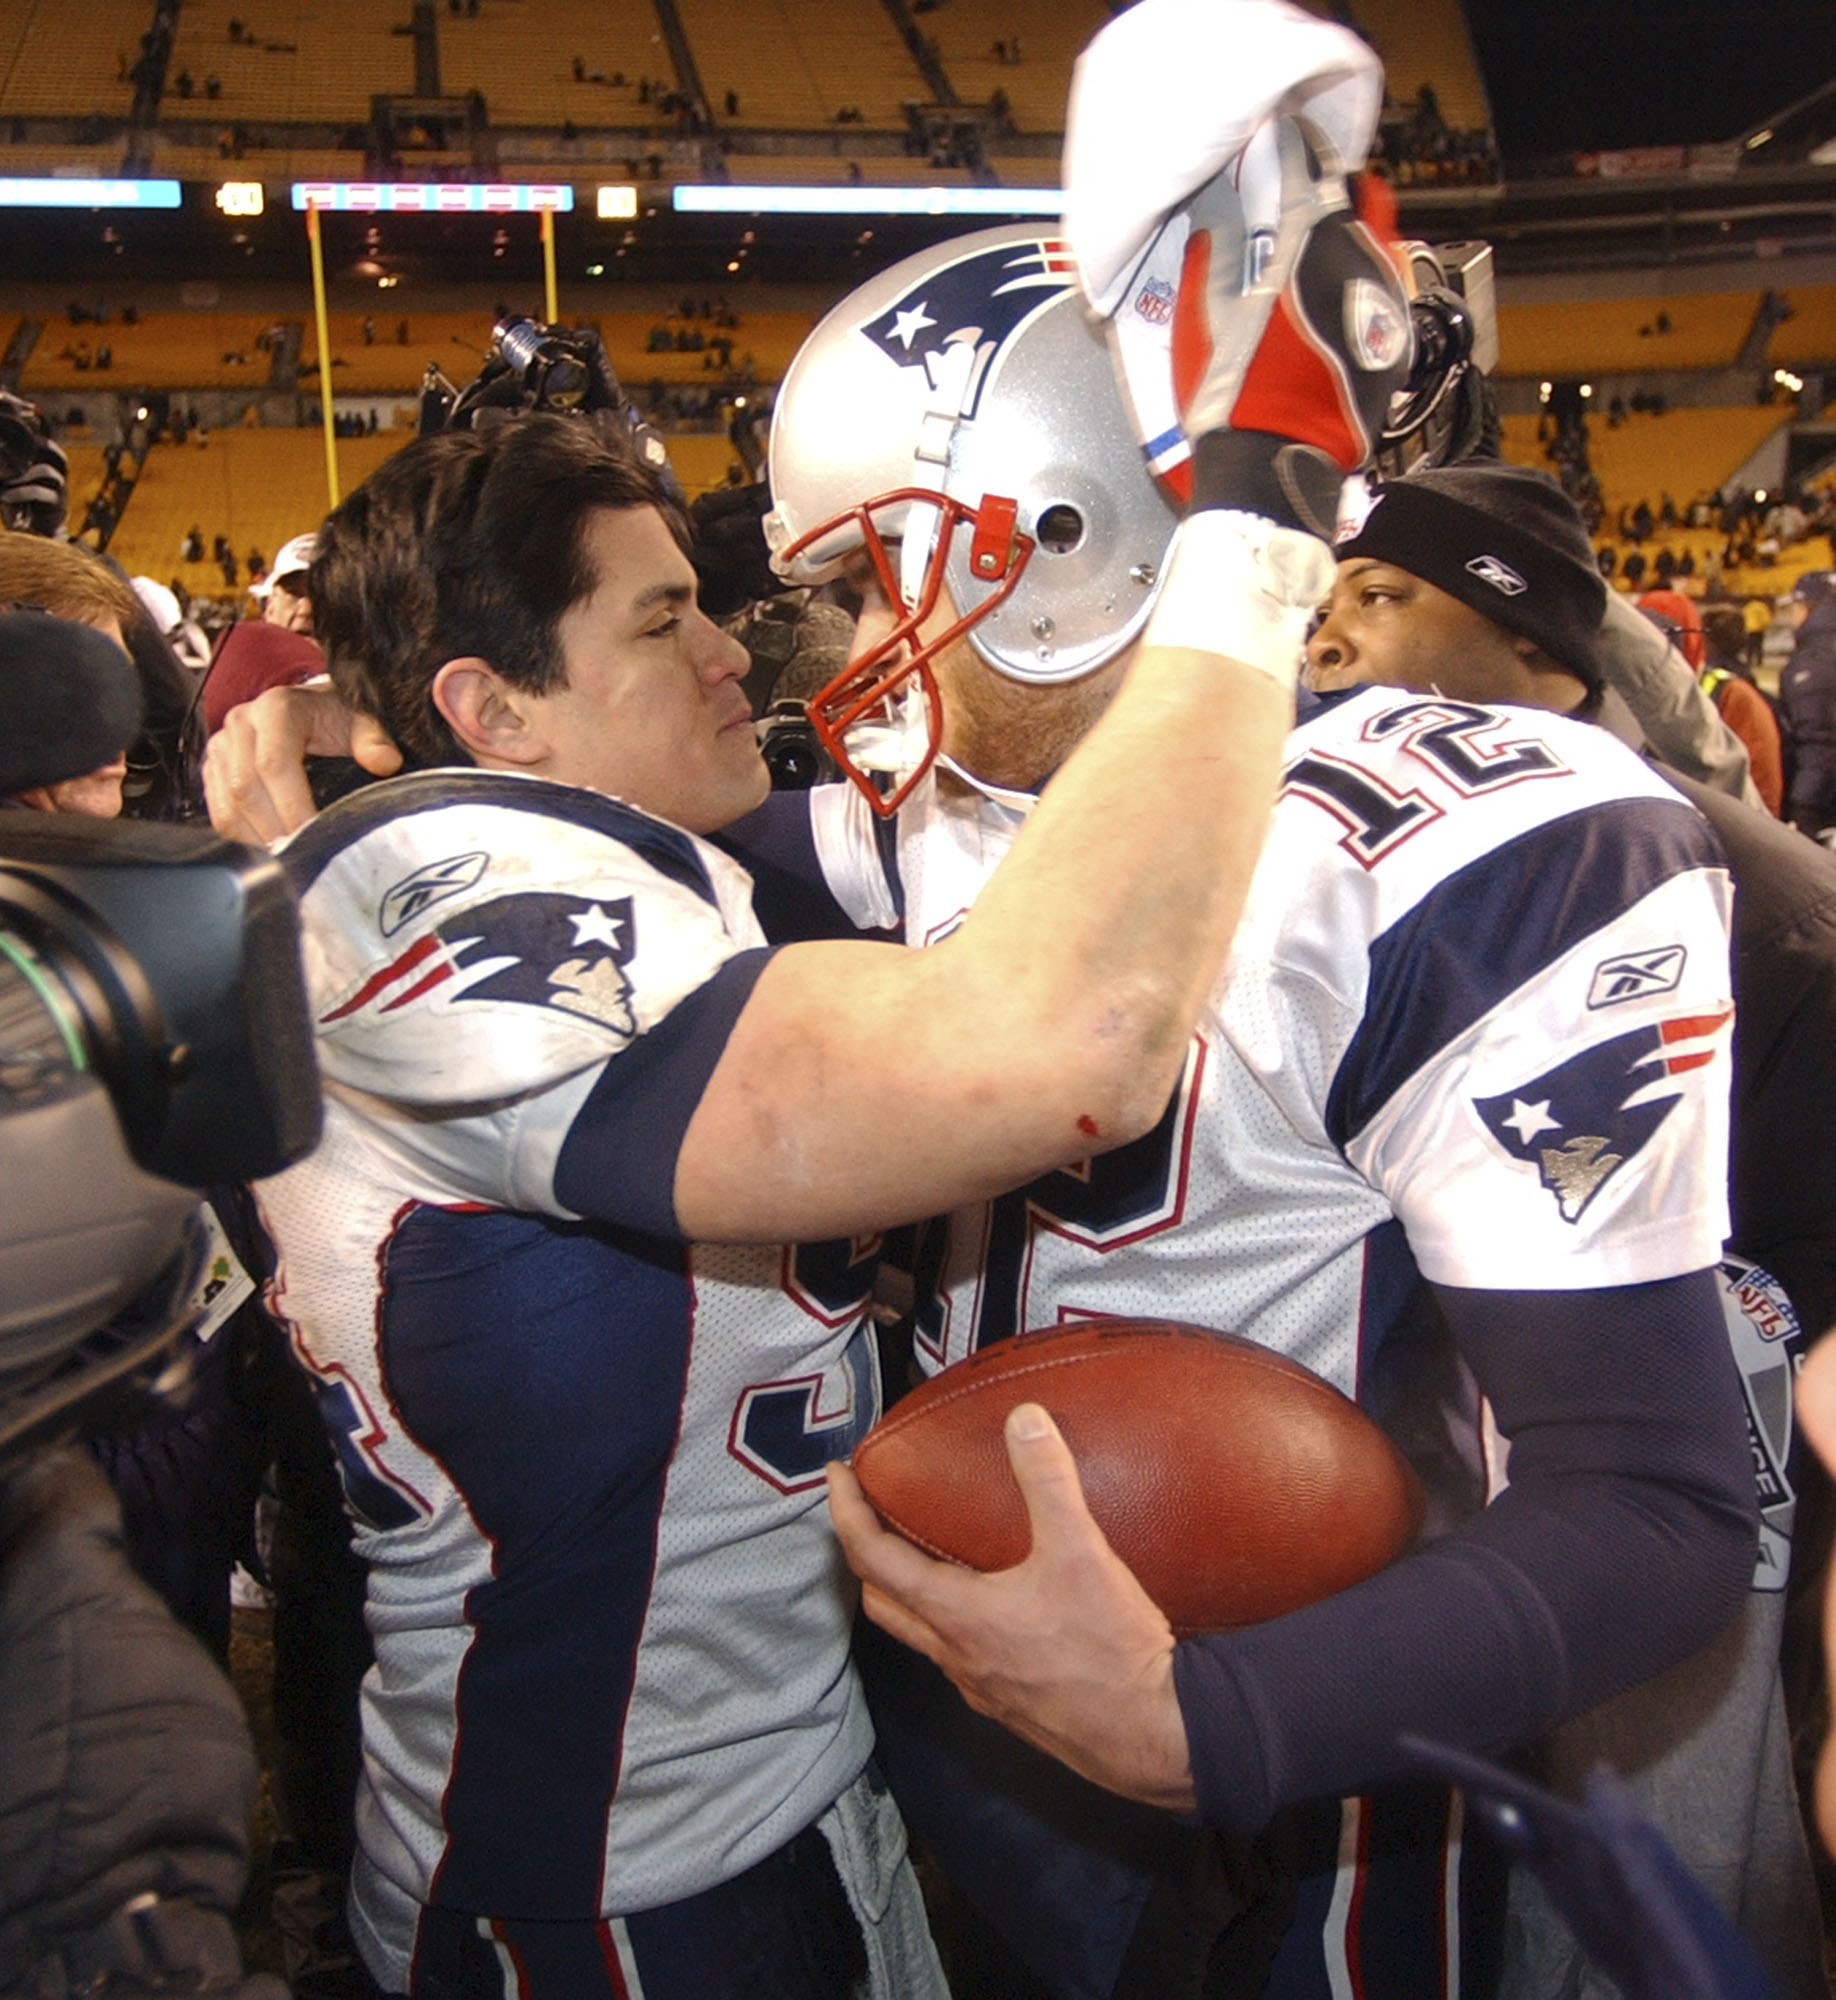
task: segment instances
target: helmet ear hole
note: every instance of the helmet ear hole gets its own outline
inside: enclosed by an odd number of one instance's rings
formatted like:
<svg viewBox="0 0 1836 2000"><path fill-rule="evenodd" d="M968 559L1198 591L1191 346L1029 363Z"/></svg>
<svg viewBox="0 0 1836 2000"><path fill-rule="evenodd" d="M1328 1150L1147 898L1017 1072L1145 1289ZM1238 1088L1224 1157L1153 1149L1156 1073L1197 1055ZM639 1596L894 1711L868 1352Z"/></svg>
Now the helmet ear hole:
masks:
<svg viewBox="0 0 1836 2000"><path fill-rule="evenodd" d="M1041 512L1035 525L1035 539L1042 550L1052 554L1068 554L1080 546L1085 538L1086 524L1082 512L1073 505L1061 502L1050 505Z"/></svg>

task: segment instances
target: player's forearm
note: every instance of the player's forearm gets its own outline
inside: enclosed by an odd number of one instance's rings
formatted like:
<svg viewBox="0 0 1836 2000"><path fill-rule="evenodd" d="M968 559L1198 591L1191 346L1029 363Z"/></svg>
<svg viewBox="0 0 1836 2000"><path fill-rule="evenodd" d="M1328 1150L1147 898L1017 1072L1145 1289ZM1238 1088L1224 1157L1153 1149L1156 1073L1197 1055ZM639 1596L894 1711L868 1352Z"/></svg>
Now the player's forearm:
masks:
<svg viewBox="0 0 1836 2000"><path fill-rule="evenodd" d="M958 940L964 957L986 961L974 1007L987 1028L987 993L1000 986L1008 1030L1018 1042L1037 1037L1037 1021L1053 1022L1059 1053L1087 1091L1120 1081L1133 1100L1115 1109L1131 1125L1160 1115L1197 1014L1223 963L1263 843L1292 712L1292 679L1316 580L1331 571L1321 543L1241 517L1206 514L1184 524L1162 603L1127 679L1104 717L1050 783L1016 847L980 897Z"/></svg>
<svg viewBox="0 0 1836 2000"><path fill-rule="evenodd" d="M1201 1811L1221 1826L1250 1828L1297 1799L1359 1790L1406 1773L1397 1739L1410 1732L1481 1753L1508 1748L1689 1656L1737 1611L1753 1574L1754 1490L1738 1387L1709 1273L1661 1283L1563 1295L1440 1293L1512 1439L1512 1486L1479 1517L1350 1591L1249 1632L1187 1642L1176 1653L1175 1677L1192 1747Z"/></svg>

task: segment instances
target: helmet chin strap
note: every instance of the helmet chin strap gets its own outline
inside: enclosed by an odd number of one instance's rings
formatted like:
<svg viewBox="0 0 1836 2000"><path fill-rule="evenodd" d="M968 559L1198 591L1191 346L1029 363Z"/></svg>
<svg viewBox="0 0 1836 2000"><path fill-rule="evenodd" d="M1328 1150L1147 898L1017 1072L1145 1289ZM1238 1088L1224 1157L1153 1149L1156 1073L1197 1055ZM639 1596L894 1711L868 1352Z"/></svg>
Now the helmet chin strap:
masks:
<svg viewBox="0 0 1836 2000"><path fill-rule="evenodd" d="M965 340L949 344L926 364L930 393L919 420L912 461L912 486L950 494L951 446L962 420L965 404L978 363L978 351ZM940 509L915 502L908 510L900 551L902 597L909 610L924 597L928 569L934 559L941 565L949 551L938 546L941 524Z"/></svg>

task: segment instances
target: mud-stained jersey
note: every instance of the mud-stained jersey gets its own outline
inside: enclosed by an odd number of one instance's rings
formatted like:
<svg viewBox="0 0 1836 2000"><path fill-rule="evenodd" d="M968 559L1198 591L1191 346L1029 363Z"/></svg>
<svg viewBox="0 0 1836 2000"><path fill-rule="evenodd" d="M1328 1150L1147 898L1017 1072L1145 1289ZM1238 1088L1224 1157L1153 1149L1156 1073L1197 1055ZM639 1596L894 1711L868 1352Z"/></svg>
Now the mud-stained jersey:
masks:
<svg viewBox="0 0 1836 2000"><path fill-rule="evenodd" d="M329 1111L320 1151L260 1189L282 1258L273 1297L320 1395L367 1569L376 1665L364 1683L364 1756L354 1908L359 1944L386 1988L403 1991L426 1907L488 1919L593 1920L681 1899L746 1870L813 1821L864 1766L870 1732L847 1652L852 1600L823 1506L823 1464L847 1452L878 1411L877 1366L862 1314L872 1261L846 1244L791 1251L684 1245L670 1199L681 1134L768 954L737 866L696 839L613 800L512 775L434 771L368 790L323 814L289 846Z"/></svg>

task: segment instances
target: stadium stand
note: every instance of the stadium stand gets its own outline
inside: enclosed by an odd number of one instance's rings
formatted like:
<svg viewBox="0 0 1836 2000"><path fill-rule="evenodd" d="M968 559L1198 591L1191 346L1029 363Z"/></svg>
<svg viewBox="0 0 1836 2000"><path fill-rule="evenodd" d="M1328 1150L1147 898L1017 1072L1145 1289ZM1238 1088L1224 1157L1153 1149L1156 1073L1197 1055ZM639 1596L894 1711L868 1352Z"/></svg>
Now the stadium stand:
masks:
<svg viewBox="0 0 1836 2000"><path fill-rule="evenodd" d="M1760 303L1757 294L1748 290L1589 301L1583 311L1573 301L1500 304L1498 317L1503 375L1558 377L1732 367Z"/></svg>
<svg viewBox="0 0 1836 2000"><path fill-rule="evenodd" d="M100 490L104 477L103 447L97 444L74 442L66 435L63 440L67 461L68 529L73 534L81 527L89 502Z"/></svg>
<svg viewBox="0 0 1836 2000"><path fill-rule="evenodd" d="M1783 294L1791 315L1774 329L1767 351L1767 360L1774 365L1820 364L1826 367L1836 352L1836 285L1791 286Z"/></svg>
<svg viewBox="0 0 1836 2000"><path fill-rule="evenodd" d="M670 463L686 494L692 499L700 493L729 484L729 470L739 470L739 460L728 439L722 434L678 434L668 438Z"/></svg>
<svg viewBox="0 0 1836 2000"><path fill-rule="evenodd" d="M1637 545L1646 561L1646 585L1658 552L1666 548L1679 560L1687 556L1699 581L1717 574L1730 594L1780 596L1806 570L1829 566L1832 552L1826 538L1818 535L1780 551L1776 560L1737 564L1725 562L1730 538L1719 528L1658 527L1638 545L1616 533L1622 512L1644 501L1656 510L1667 493L1682 511L1700 494L1717 490L1730 480L1758 445L1786 419L1782 408L1745 407L1677 409L1660 416L1634 415L1617 427L1589 418L1589 464L1600 483L1601 519L1595 547L1612 551L1621 588L1625 556ZM1502 421L1501 455L1510 461L1551 473L1536 416L1508 415Z"/></svg>
<svg viewBox="0 0 1836 2000"><path fill-rule="evenodd" d="M441 83L447 93L483 92L494 127L514 124L589 127L670 122L653 105L639 102L639 80L674 88L673 70L654 9L644 0L548 0L539 8L483 0L476 15L439 15ZM585 75L574 75L576 58Z"/></svg>
<svg viewBox="0 0 1836 2000"><path fill-rule="evenodd" d="M342 312L327 315L331 341L333 393L392 392L407 394L418 391L426 365L432 362L457 382L471 378L488 350L493 320L488 308L469 313L415 314L406 319L385 309L374 315ZM300 358L302 386L316 388L318 355L316 331L310 314L306 314ZM404 322L410 331L407 342L398 341L395 331ZM367 345L362 333L367 318L375 336Z"/></svg>
<svg viewBox="0 0 1836 2000"><path fill-rule="evenodd" d="M986 105L998 91L1005 96L1014 125L1028 133L1062 133L1072 64L1081 48L1104 22L1110 10L1099 0L993 0L993 4L964 10L942 8L920 18L924 31L935 38L945 72L965 104ZM1040 180L1055 180L1055 170L1039 175Z"/></svg>
<svg viewBox="0 0 1836 2000"><path fill-rule="evenodd" d="M928 100L933 95L877 0L753 0L743 8L724 0L677 0L677 8L714 115L726 124L804 128L834 124L843 110L859 113L856 122L875 128L903 128L903 103ZM731 116L724 109L728 90L737 94L739 110Z"/></svg>
<svg viewBox="0 0 1836 2000"><path fill-rule="evenodd" d="M1390 101L1406 105L1426 82L1432 87L1442 119L1454 129L1489 128L1490 110L1458 0L1354 0L1350 11L1356 25L1384 58Z"/></svg>
<svg viewBox="0 0 1836 2000"><path fill-rule="evenodd" d="M727 327L671 314L614 313L592 316L617 376L633 386L654 382L705 387L733 379L775 384L813 322L811 316L792 313L745 313ZM406 394L418 391L425 367L431 362L457 384L471 378L488 351L493 321L488 308L468 313L417 313L408 318L409 338L403 343L395 337L399 316L385 308L370 316L347 312L328 314L334 395L376 392ZM302 385L311 390L317 382L317 337L310 316L305 317L301 355ZM704 344L693 351L651 344L653 337L674 339L694 329ZM372 321L374 339L367 345L362 337L366 316Z"/></svg>
<svg viewBox="0 0 1836 2000"><path fill-rule="evenodd" d="M1589 458L1600 484L1608 519L1617 521L1619 508L1646 499L1655 508L1665 492L1682 506L1699 492L1727 482L1760 443L1781 425L1786 413L1778 408L1746 407L1673 410L1660 416L1632 415L1616 428L1595 419L1589 423Z"/></svg>
<svg viewBox="0 0 1836 2000"><path fill-rule="evenodd" d="M179 11L162 110L242 121L331 121L361 124L369 118L371 94L380 90L412 95L414 79L412 43L396 31L399 14L370 0L191 0ZM197 94L188 102L174 94L180 74L193 78ZM204 98L208 80L215 77L221 88L215 100ZM244 21L242 36L230 39L231 19ZM63 16L80 15L85 9L63 8Z"/></svg>
<svg viewBox="0 0 1836 2000"><path fill-rule="evenodd" d="M284 541L316 524L328 507L322 432L316 429L233 429L211 433L204 443L153 445L109 545L109 552L128 572L180 583L193 596L220 597L226 593L222 573L208 552L218 534L226 536L241 566L253 546L271 558ZM726 437L717 433L676 435L669 439L670 462L689 497L725 484L737 457ZM413 435L408 430L387 431L337 442L341 492L349 492ZM70 527L74 533L103 477L102 447L83 443L67 447L70 460ZM181 560L181 542L194 524L201 531L206 559L191 564Z"/></svg>
<svg viewBox="0 0 1836 2000"><path fill-rule="evenodd" d="M263 392L268 388L270 360L264 341L272 320L246 314L195 314L149 313L130 325L113 316L106 324L74 327L57 318L46 324L21 374L23 393L80 388L149 389L221 388ZM97 368L97 356L106 345L112 355L108 368Z"/></svg>
<svg viewBox="0 0 1836 2000"><path fill-rule="evenodd" d="M729 168L734 181L794 185L963 186L973 179L966 169L936 166L927 158L902 155L839 152L826 154L737 154L729 157ZM1002 176L1014 184L1056 184L1057 174L1054 163L1041 162L1032 173Z"/></svg>
<svg viewBox="0 0 1836 2000"><path fill-rule="evenodd" d="M332 150L323 148L266 147L249 139L240 155L228 150L229 136L226 128L223 146L182 141L161 130L155 130L152 170L159 175L212 185L228 180L258 180L268 184L268 199L281 204L289 199L285 183L298 179L361 179L365 170L365 154L359 149Z"/></svg>
<svg viewBox="0 0 1836 2000"><path fill-rule="evenodd" d="M217 534L226 535L240 565L254 546L270 558L287 539L316 525L329 508L322 433L311 429L250 429L212 432L207 441L152 446L108 549L130 574L146 574L166 583L176 578L193 595L222 596L224 576L207 554ZM403 430L338 443L341 491L350 491L411 435ZM180 557L181 542L193 524L200 528L207 560L187 565ZM73 526L81 521L81 510L73 504Z"/></svg>
<svg viewBox="0 0 1836 2000"><path fill-rule="evenodd" d="M152 15L146 0L86 0L76 7L63 0L13 0L0 13L0 115L126 116L135 94L128 74ZM119 170L122 147L116 142L107 172ZM6 156L8 171L18 171L11 152Z"/></svg>

